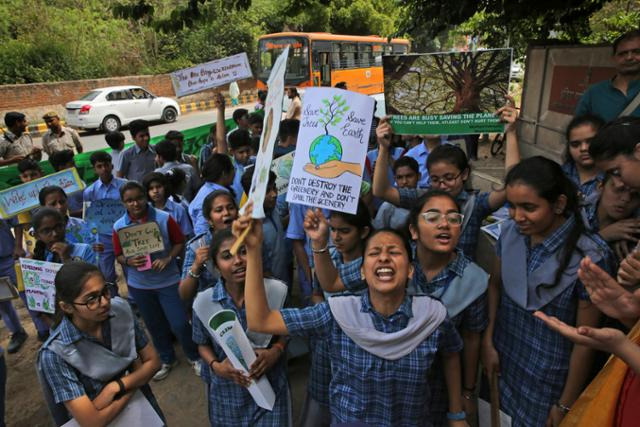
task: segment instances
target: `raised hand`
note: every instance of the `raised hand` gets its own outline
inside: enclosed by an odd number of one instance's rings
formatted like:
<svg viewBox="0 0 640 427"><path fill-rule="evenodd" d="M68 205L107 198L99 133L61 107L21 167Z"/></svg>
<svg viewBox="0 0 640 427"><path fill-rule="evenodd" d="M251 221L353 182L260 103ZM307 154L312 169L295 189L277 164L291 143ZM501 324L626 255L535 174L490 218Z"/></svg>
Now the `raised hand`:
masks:
<svg viewBox="0 0 640 427"><path fill-rule="evenodd" d="M390 122L390 117L388 116L381 119L376 129L376 136L379 148L389 148L391 144L391 139L393 132Z"/></svg>
<svg viewBox="0 0 640 427"><path fill-rule="evenodd" d="M323 248L327 245L329 237L329 223L320 209L316 208L317 209L308 209L303 224L303 226L306 233L311 240L315 249L319 249Z"/></svg>
<svg viewBox="0 0 640 427"><path fill-rule="evenodd" d="M634 250L626 256L620 264L617 277L620 284L624 286L634 286L640 283L640 251L636 251Z"/></svg>

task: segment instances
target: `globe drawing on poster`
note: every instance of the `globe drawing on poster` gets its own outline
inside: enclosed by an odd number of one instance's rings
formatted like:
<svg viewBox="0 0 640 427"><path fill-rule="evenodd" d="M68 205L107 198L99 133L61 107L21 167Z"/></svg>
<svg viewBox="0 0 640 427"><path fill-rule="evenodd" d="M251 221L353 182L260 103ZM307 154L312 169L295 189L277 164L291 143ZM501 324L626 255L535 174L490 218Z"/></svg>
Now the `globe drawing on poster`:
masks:
<svg viewBox="0 0 640 427"><path fill-rule="evenodd" d="M297 145L287 192L287 202L325 208L354 214L357 208L373 114L374 102L372 98L356 93L334 88L310 88L306 90Z"/></svg>

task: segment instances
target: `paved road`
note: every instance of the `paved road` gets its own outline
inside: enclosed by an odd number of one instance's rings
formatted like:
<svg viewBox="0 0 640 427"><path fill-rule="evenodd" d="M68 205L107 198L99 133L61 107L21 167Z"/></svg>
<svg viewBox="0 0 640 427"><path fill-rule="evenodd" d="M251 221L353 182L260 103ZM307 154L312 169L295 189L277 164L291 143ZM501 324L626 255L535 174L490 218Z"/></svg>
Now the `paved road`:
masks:
<svg viewBox="0 0 640 427"><path fill-rule="evenodd" d="M211 124L215 123L216 115L215 110L208 110L204 111L197 111L180 115L175 123L170 123L154 122L150 128L151 136L153 137L166 134L169 130L183 130L196 127L207 124ZM91 131L80 133L81 138L85 151L91 151L107 147L104 137L104 132ZM228 107L225 111L225 118L228 119L232 117L233 111L238 108L246 108L252 112L253 104L247 104L234 107ZM132 141L127 128L123 128L123 132L127 138L127 142ZM41 146L42 142L40 137L34 138L34 142ZM46 153L42 158L46 158Z"/></svg>

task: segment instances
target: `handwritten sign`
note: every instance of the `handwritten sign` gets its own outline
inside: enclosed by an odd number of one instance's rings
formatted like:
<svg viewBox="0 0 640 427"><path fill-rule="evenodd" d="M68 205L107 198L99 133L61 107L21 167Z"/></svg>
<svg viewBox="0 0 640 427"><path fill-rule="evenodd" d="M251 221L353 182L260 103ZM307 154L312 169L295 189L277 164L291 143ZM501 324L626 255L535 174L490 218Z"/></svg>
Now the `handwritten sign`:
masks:
<svg viewBox="0 0 640 427"><path fill-rule="evenodd" d="M118 230L118 235L124 256L128 258L142 255L146 255L164 250L164 242L157 222L145 222L147 223L137 224Z"/></svg>
<svg viewBox="0 0 640 427"><path fill-rule="evenodd" d="M276 189L278 195L285 194L287 193L287 191L295 154L295 150L285 155L281 156L276 159L272 161L271 169L276 175Z"/></svg>
<svg viewBox="0 0 640 427"><path fill-rule="evenodd" d="M267 187L273 154L274 145L279 131L280 119L282 115L282 104L285 90L284 79L289 48L287 46L277 59L271 71L268 82L269 88L265 104L265 114L262 133L252 181L248 199L253 201L253 218L264 218L263 205Z"/></svg>
<svg viewBox="0 0 640 427"><path fill-rule="evenodd" d="M54 314L55 310L55 297L56 293L55 286L55 277L62 264L48 262L24 258L20 258L19 261L26 295L27 305L30 310L35 311Z"/></svg>
<svg viewBox="0 0 640 427"><path fill-rule="evenodd" d="M374 104L373 98L356 93L333 88L308 88L305 94L302 116L294 161L288 188L286 201L355 214L357 207L372 121Z"/></svg>
<svg viewBox="0 0 640 427"><path fill-rule="evenodd" d="M170 74L175 93L179 97L191 94L230 83L242 79L252 78L252 74L247 55L245 52L225 58L216 60L185 69L174 72Z"/></svg>
<svg viewBox="0 0 640 427"><path fill-rule="evenodd" d="M39 200L38 196L41 189L48 186L57 186L62 188L67 195L84 189L85 185L79 176L76 168L70 168L47 176L0 191L0 215L4 220L14 216L20 213L28 211L33 208L39 206Z"/></svg>
<svg viewBox="0 0 640 427"><path fill-rule="evenodd" d="M126 211L121 201L112 199L103 199L92 202L85 212L85 221L92 227L96 227L99 234L111 234L113 229L113 225L118 219L124 215Z"/></svg>

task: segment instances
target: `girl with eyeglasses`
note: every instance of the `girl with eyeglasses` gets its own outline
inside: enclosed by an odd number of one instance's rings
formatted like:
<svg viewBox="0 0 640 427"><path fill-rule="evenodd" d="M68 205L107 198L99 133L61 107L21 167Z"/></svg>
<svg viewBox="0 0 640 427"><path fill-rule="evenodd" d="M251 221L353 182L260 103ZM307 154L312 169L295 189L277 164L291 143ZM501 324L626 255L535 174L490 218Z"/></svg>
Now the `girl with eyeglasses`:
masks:
<svg viewBox="0 0 640 427"><path fill-rule="evenodd" d="M567 143L564 155L565 162L562 166L562 170L567 176L577 187L580 195L585 198L589 197L597 188L598 183L602 178L597 169L594 160L589 154L589 149L590 143L600 128L604 125L604 121L598 116L592 115L581 115L573 118L567 127L566 133Z"/></svg>
<svg viewBox="0 0 640 427"><path fill-rule="evenodd" d="M90 245L83 243L72 243L66 240L66 222L64 217L58 210L48 207L43 207L36 212L32 218L32 224L34 235L36 239L33 254L33 259L59 263L64 263L72 261L82 261L94 264L96 263L95 254Z"/></svg>
<svg viewBox="0 0 640 427"><path fill-rule="evenodd" d="M222 310L232 310L245 331L247 327L245 299L245 285L247 269L247 251L242 245L234 256L230 250L236 240L230 229L224 229L215 233L210 245L210 256L221 277L209 288L199 293L194 302L194 315L192 321L193 340L197 344L200 355L208 368L209 379L206 386L206 392L211 426L229 425L238 426L291 426L290 414L291 412L286 368L285 337L273 337L260 343L251 332L247 335L258 356L249 368L249 376L233 366L207 326L212 316ZM251 382L266 375L272 387L276 397L273 409L269 411L258 406L247 389Z"/></svg>
<svg viewBox="0 0 640 427"><path fill-rule="evenodd" d="M509 171L505 180L510 219L503 224L497 246L497 259L490 278L488 296L489 324L483 337L482 348L483 365L489 378L494 371L500 374L500 408L512 417L514 427L531 426L558 425L582 391L591 372L594 354L585 346L572 344L569 340L554 332L532 314L537 310L573 326L598 326L601 312L592 303L578 276L579 262L586 256L611 274L613 265L612 254L605 242L597 235L586 232L579 212L578 195L574 184L567 178L558 164L541 156L535 156L524 160Z"/></svg>
<svg viewBox="0 0 640 427"><path fill-rule="evenodd" d="M409 233L416 246L416 258L413 263L414 273L409 283L409 291L415 294L426 294L439 299L445 306L452 322L462 337L464 344L462 355L462 389L463 405L466 415L475 414L477 404L475 396L480 346L482 334L488 323L486 308L486 291L488 283L488 276L481 268L470 260L458 247L458 241L461 235L464 217L451 193L440 190L430 190L422 196L410 211L408 222ZM431 398L427 400L434 426L447 426L447 411L448 407L446 383L441 363L437 360L429 376L429 382L432 389Z"/></svg>
<svg viewBox="0 0 640 427"><path fill-rule="evenodd" d="M308 209L304 222L304 229L310 240L313 255L314 277L314 287L312 301L319 303L345 291L358 294L367 289L361 273L365 241L372 229L369 210L361 199L355 215L331 210L328 220L320 209ZM329 386L331 378L330 353L328 343L323 340L312 340L312 361L302 425L306 427L330 424L331 418L329 406Z"/></svg>
<svg viewBox="0 0 640 427"><path fill-rule="evenodd" d="M178 293L178 287L180 276L176 258L184 249L184 236L179 226L170 214L150 206L143 186L134 181L129 181L120 188L121 199L126 208L126 213L115 222L113 229L113 245L116 258L126 272L129 295L135 302L162 360L162 366L153 379L158 381L165 379L171 370L178 363L172 341L171 334L177 337L196 374L200 374L199 355L191 337L191 330L186 311ZM164 249L154 254L125 257L118 231L128 226L155 221L160 232ZM150 262L150 268L143 268Z"/></svg>
<svg viewBox="0 0 640 427"><path fill-rule="evenodd" d="M50 336L38 353L37 368L44 395L55 424L60 427L73 417L81 426L96 425L107 425L125 409L138 389L163 421L163 415L148 385L152 377L160 367L160 360L126 301L118 297L110 298L110 292L99 269L90 263L73 261L62 266L55 277L56 297L55 323Z"/></svg>
<svg viewBox="0 0 640 427"><path fill-rule="evenodd" d="M407 293L407 283L413 273L409 244L397 231L384 229L375 231L365 241L361 271L368 289L360 295L347 295L333 296L326 301L311 307L274 310L268 307L263 282L261 253L262 223L252 219L250 206L233 225L234 235L239 235L251 226L245 241L247 252L247 267L245 283L245 300L248 326L251 330L264 333L313 337L328 341L331 362L330 407L332 424L360 423L370 425L432 425L425 401L429 400L430 388L427 376L436 358L443 357L449 396L450 426L466 426L461 400L459 351L462 347L461 339L450 321L442 304L429 296L415 296Z"/></svg>
<svg viewBox="0 0 640 427"><path fill-rule="evenodd" d="M472 172L466 155L458 146L444 144L437 147L428 154L426 167L428 171L431 189L443 190L451 194L459 205L464 216L461 235L458 242L459 246L468 257L475 260L477 242L482 220L492 212L500 208L505 203L505 194L503 189L489 192L478 192L465 190L465 184ZM389 181L386 171L388 166L388 152L390 145L392 130L389 118L383 118L376 131L380 153L374 173L372 189L375 196L402 208L411 209L415 204L417 200L426 190L415 188L394 188ZM508 169L519 161L520 157L515 129L517 115L516 108L506 105L497 112L503 122L508 123L505 130L507 145L505 159L505 168Z"/></svg>

